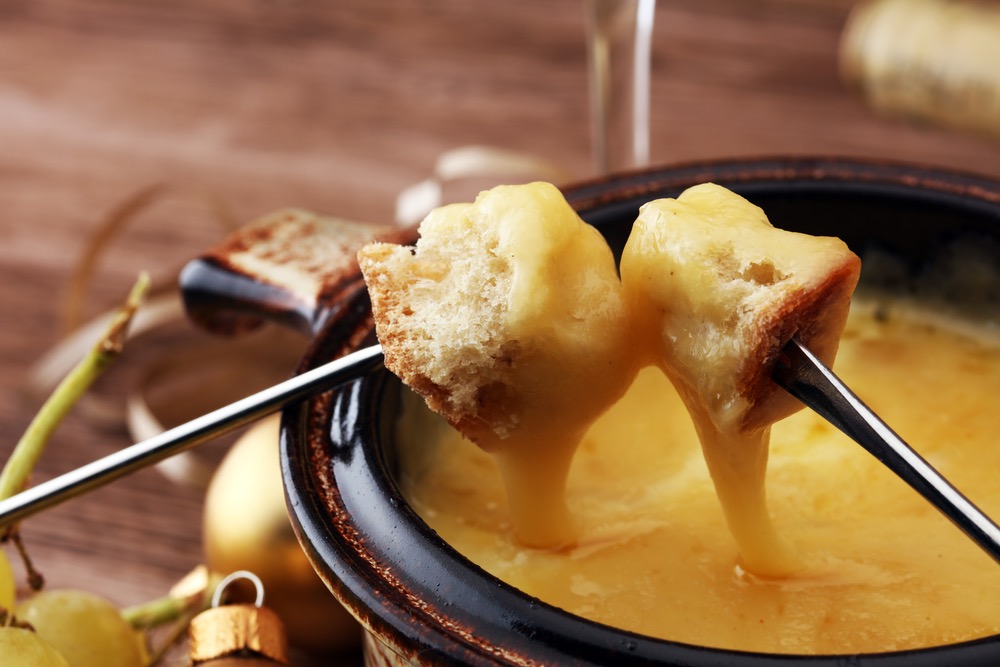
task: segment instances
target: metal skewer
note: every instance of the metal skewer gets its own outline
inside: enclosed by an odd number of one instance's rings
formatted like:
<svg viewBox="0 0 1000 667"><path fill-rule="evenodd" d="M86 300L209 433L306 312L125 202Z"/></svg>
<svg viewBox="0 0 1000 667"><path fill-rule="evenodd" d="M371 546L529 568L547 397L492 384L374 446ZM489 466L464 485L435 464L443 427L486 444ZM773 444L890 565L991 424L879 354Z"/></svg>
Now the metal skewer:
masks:
<svg viewBox="0 0 1000 667"><path fill-rule="evenodd" d="M998 562L1000 562L1000 528L942 476L874 413L803 345L793 338L784 348L784 359L778 361L771 375L775 382L858 443L937 508Z"/></svg>
<svg viewBox="0 0 1000 667"><path fill-rule="evenodd" d="M383 359L381 347L377 345L362 349L124 449L31 488L0 502L0 527L8 527L38 512L236 429L304 398L359 377L380 365ZM783 350L784 354L773 370L772 376L775 382L857 442L941 511L993 558L1000 563L1000 528L898 436L805 347L793 339Z"/></svg>
<svg viewBox="0 0 1000 667"><path fill-rule="evenodd" d="M359 377L380 365L383 359L381 347L377 345L362 349L214 411L35 486L0 502L0 527L6 528L38 512L186 450L213 439L263 417L299 400Z"/></svg>

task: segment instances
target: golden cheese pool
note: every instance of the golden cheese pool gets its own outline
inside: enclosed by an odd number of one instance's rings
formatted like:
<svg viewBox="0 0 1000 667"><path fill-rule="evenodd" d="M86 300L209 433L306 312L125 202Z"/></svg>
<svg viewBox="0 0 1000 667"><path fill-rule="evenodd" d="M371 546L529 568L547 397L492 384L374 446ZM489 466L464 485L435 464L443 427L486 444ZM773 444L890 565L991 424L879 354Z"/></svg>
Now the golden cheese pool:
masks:
<svg viewBox="0 0 1000 667"><path fill-rule="evenodd" d="M773 426L766 480L767 503L776 532L793 548L800 565L790 576L760 579L742 570L690 418L673 387L656 367L642 370L625 396L590 428L574 459L565 496L579 537L571 547L555 550L526 548L514 539L503 486L494 459L440 422L401 434L401 486L411 505L440 536L473 562L518 589L579 616L646 635L705 646L763 652L819 654L886 651L943 644L1000 633L1000 568L942 515L862 449L813 412L803 410ZM834 368L843 380L925 458L990 516L1000 516L1000 409L1000 340L986 328L953 325L918 308L856 299Z"/></svg>

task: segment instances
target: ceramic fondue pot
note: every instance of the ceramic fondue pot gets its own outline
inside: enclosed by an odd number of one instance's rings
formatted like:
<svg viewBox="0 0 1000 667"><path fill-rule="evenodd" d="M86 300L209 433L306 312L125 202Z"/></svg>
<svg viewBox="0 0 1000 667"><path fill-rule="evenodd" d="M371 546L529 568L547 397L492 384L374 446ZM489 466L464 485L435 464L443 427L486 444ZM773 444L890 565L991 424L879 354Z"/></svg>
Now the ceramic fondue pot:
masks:
<svg viewBox="0 0 1000 667"><path fill-rule="evenodd" d="M380 370L286 410L283 420L281 460L289 510L303 548L330 590L365 626L368 664L488 665L651 665L758 667L781 665L903 667L1000 664L1000 636L954 645L904 652L842 656L767 655L707 648L648 638L581 619L526 595L481 570L440 539L407 504L397 485L395 425L407 390L388 371ZM1000 183L974 176L907 165L846 160L798 158L716 162L681 165L614 176L564 188L567 199L586 221L600 229L616 252L621 251L642 202L677 195L687 187L709 181L728 187L763 208L775 226L811 234L839 236L862 257L872 248L903 258L902 267L915 273L940 245L960 232L1000 240ZM300 366L301 373L374 339L369 304L352 252L369 236L412 242L415 232L388 227L360 227L291 210L270 216L191 264L184 273L183 286L191 317L212 328L237 332L270 317L307 331L314 339ZM887 278L905 284L906 275Z"/></svg>

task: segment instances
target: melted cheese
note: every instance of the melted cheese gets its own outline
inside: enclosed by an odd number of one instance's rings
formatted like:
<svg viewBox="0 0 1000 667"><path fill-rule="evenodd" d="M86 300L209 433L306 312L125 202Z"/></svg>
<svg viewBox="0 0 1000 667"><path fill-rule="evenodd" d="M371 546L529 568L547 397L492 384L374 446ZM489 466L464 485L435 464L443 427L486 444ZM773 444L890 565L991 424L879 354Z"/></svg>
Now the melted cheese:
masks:
<svg viewBox="0 0 1000 667"><path fill-rule="evenodd" d="M584 223L555 187L546 183L499 186L480 194L474 202L437 208L420 225L420 238L414 249L379 243L361 250L360 263L370 287L378 335L385 351L386 363L468 438L495 456L506 483L516 533L525 544L554 549L574 541L573 519L565 504L564 485L575 449L589 425L624 393L636 372L630 341L630 323L613 254L599 231Z"/></svg>
<svg viewBox="0 0 1000 667"><path fill-rule="evenodd" d="M576 546L558 552L526 548L513 536L510 510L495 460L443 425L422 428L420 440L402 445L404 491L415 509L443 538L473 561L515 587L575 614L638 633L705 646L769 652L822 654L895 650L950 643L1000 632L1000 569L947 520L854 443L811 411L800 412L773 426L767 479L773 524L796 549L801 566L787 578L761 580L744 572L685 404L657 368L643 370L625 397L589 430L570 469L565 496L577 523ZM1000 465L1000 412L991 408L1000 392L1000 343L932 326L919 317L896 315L886 321L856 307L844 336L836 370L891 425L988 514L1000 517L1000 491L994 476Z"/></svg>
<svg viewBox="0 0 1000 667"><path fill-rule="evenodd" d="M501 328L520 354L510 369L508 385L516 395L516 426L499 436L492 432L477 434L475 441L494 455L504 480L518 539L527 546L559 548L573 543L576 535L575 519L566 507L565 482L576 448L592 422L624 393L636 371L629 344L630 330L622 289L610 249L598 231L583 222L552 185L535 183L521 186L494 188L477 198L475 221L481 228L492 227L498 235L497 253L510 258L512 269Z"/></svg>
<svg viewBox="0 0 1000 667"><path fill-rule="evenodd" d="M625 247L621 263L622 280L638 340L637 351L649 363L657 364L676 385L693 421L720 500L747 569L760 576L783 577L799 566L793 553L774 531L768 514L764 484L771 424L801 408L801 404L776 387L764 371L793 332L829 364L833 359L861 262L840 240L774 229L761 209L723 187L709 183L687 189L677 198L655 200L643 206Z"/></svg>

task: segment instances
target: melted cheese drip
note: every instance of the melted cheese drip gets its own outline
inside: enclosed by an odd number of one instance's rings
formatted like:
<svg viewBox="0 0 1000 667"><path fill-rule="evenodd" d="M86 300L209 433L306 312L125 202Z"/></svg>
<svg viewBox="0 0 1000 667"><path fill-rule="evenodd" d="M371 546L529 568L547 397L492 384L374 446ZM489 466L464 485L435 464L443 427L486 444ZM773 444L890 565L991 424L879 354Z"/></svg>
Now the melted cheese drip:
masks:
<svg viewBox="0 0 1000 667"><path fill-rule="evenodd" d="M767 505L765 483L770 441L770 427L747 432L737 431L726 433L720 431L711 419L688 403L688 409L694 421L708 469L711 474L728 527L739 548L741 566L756 575L766 577L782 577L792 573L801 566L796 553L778 534L773 526Z"/></svg>
<svg viewBox="0 0 1000 667"><path fill-rule="evenodd" d="M637 371L628 345L630 330L621 285L610 249L597 230L583 222L552 185L530 184L511 188L497 188L477 198L478 224L495 226L499 233L497 253L512 258L512 280L506 301L503 328L521 353L510 370L509 386L516 397L516 427L498 437L493 433L479 433L474 440L495 456L504 480L518 539L527 546L562 548L575 541L575 522L565 503L565 483L575 451L591 423L623 394Z"/></svg>
<svg viewBox="0 0 1000 667"><path fill-rule="evenodd" d="M459 425L465 435L495 456L506 484L516 535L526 545L558 549L574 542L574 521L566 505L564 485L577 446L591 423L623 394L637 371L629 343L631 333L622 288L612 252L601 234L577 215L554 186L542 182L514 186L499 186L480 194L473 204L452 205L436 210L422 223L415 261L447 266L435 281L459 280L458 284L446 283L446 292L469 296L488 292L496 295L488 306L464 307L459 301L439 298L439 284L434 284L432 304L446 311L437 334L446 343L457 337L455 318L483 320L488 335L501 338L509 358L494 358L469 364L476 372L467 381L456 383L446 376L438 382L452 391L464 389L478 414ZM459 355L495 348L495 342L473 340L458 348ZM436 255L435 244L445 246L446 252ZM481 265L486 261L493 265L486 272ZM470 246L452 245L464 239Z"/></svg>
<svg viewBox="0 0 1000 667"><path fill-rule="evenodd" d="M592 426L575 456L565 496L577 523L577 545L558 552L526 548L512 535L510 510L495 460L441 424L420 427L421 440L403 443L403 488L414 509L447 541L478 565L523 591L582 617L648 635L706 646L767 652L821 654L884 651L945 644L1000 632L1000 568L918 495L840 432L809 410L800 412L772 427L768 485L773 522L798 553L801 567L787 578L759 579L743 571L696 434L681 397L658 369L646 368L620 402ZM1000 465L1000 412L991 408L1000 394L1000 343L932 326L920 318L895 316L885 322L855 307L835 366L840 376L926 458L987 513L1000 517L1000 490L994 476ZM412 440L412 424L400 436Z"/></svg>
<svg viewBox="0 0 1000 667"><path fill-rule="evenodd" d="M636 353L660 367L679 390L694 423L730 529L738 543L745 567L758 576L782 577L798 567L795 556L774 530L768 513L764 486L771 424L801 408L801 404L776 388L765 375L755 382L746 378L782 345L779 336L792 334L785 323L793 323L817 355L831 362L860 263L841 240L774 229L760 208L721 186L707 183L686 189L679 197L652 201L643 206L622 254L621 275L637 337ZM842 299L830 299L828 308L811 308L832 276L840 276ZM842 277L854 267L853 281Z"/></svg>

